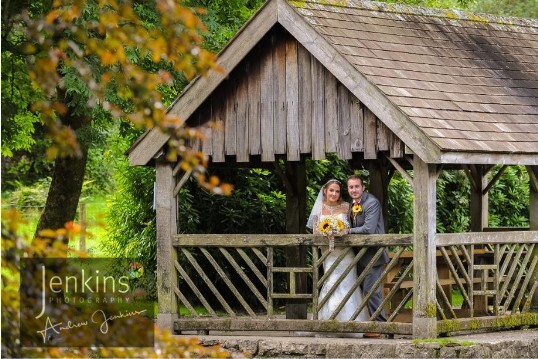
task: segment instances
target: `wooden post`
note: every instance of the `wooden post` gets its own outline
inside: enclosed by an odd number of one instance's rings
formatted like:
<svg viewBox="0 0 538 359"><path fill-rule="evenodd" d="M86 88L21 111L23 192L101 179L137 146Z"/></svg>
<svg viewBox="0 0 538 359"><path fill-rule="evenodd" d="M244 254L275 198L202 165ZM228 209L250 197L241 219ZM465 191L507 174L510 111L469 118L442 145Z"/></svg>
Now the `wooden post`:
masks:
<svg viewBox="0 0 538 359"><path fill-rule="evenodd" d="M83 202L81 202L79 208L79 220L81 233L79 239L79 249L81 252L85 252L86 250L85 231L86 233L86 204Z"/></svg>
<svg viewBox="0 0 538 359"><path fill-rule="evenodd" d="M414 280L413 303L413 337L417 339L426 338L432 338L437 336L436 301L436 281L437 277L436 260L436 184L437 174L436 165L423 162L416 154L413 161L414 179L414 235L413 244L415 265L413 267Z"/></svg>
<svg viewBox="0 0 538 359"><path fill-rule="evenodd" d="M470 230L473 232L482 232L484 227L488 227L488 194L483 192L488 183L487 174L483 165L471 165L469 168L469 179L471 183L470 208ZM479 295L472 298L473 302L473 310L475 314L486 315L488 311L488 297L484 295ZM480 265L485 264L484 257L481 256L474 259L474 264ZM473 277L482 275L482 271L472 271ZM477 283L473 285L475 290L479 290L481 286L481 283Z"/></svg>
<svg viewBox="0 0 538 359"><path fill-rule="evenodd" d="M178 303L174 290L178 283L177 272L174 265L177 259L177 253L172 244L172 236L177 233L176 220L176 205L173 193L175 182L171 165L162 157L157 160L156 167L156 202L157 262L157 281L158 303L159 312L157 316L157 325L162 329L173 330L174 321L178 316Z"/></svg>
<svg viewBox="0 0 538 359"><path fill-rule="evenodd" d="M302 234L306 233L306 173L304 161L296 162L287 161L286 166L286 232L289 234ZM306 267L306 249L304 246L286 247L286 267ZM291 319L307 319L307 303L286 303L286 318ZM306 293L306 277L305 273L295 273L296 293Z"/></svg>
<svg viewBox="0 0 538 359"><path fill-rule="evenodd" d="M369 173L369 179L368 192L375 196L380 202L382 206L385 230L388 232L388 186L389 184L388 167L387 163L384 160L380 159L378 160L372 160L366 162L366 167Z"/></svg>
<svg viewBox="0 0 538 359"><path fill-rule="evenodd" d="M531 231L538 231L538 166L526 166L529 176L529 184L530 188L529 199L529 223ZM534 294L531 301L531 311L538 312L538 289ZM538 265L534 270L532 274L532 282L538 281ZM533 256L538 256L538 249L536 245L533 252Z"/></svg>
<svg viewBox="0 0 538 359"><path fill-rule="evenodd" d="M476 232L482 232L484 227L488 227L488 193L483 194L483 189L488 185L487 176L487 171L484 170L484 166L480 165L471 166L470 176L471 184L470 209L471 231Z"/></svg>

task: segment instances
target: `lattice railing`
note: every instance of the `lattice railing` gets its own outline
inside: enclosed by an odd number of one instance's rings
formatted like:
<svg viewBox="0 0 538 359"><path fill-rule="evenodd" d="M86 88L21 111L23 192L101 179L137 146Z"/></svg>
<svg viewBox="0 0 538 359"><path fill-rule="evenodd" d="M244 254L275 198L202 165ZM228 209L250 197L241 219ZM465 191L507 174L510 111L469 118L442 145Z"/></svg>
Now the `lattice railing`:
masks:
<svg viewBox="0 0 538 359"><path fill-rule="evenodd" d="M437 317L442 321L439 330L440 332L471 329L480 329L486 327L497 327L511 323L515 326L522 324L535 325L538 318L531 310L532 298L538 288L538 280L534 277L538 263L538 232L527 232L479 233L469 233L438 235L437 260ZM462 324L453 328L454 320L458 320ZM451 326L445 324L452 322Z"/></svg>
<svg viewBox="0 0 538 359"><path fill-rule="evenodd" d="M181 315L178 325L178 330L216 330L234 327L238 330L253 328L253 322L257 323L256 330L263 330L270 318L272 330L360 332L375 330L390 333L410 334L411 328L407 321L399 322L397 314L405 309L405 304L410 301L410 295L400 296L400 284L407 280L412 269L412 264L402 267L402 255L410 245L410 235L385 235L373 242L371 237L361 236L348 236L336 245L345 249L331 268L322 268L328 253L325 239L310 235L256 235L252 236L236 235L213 235L209 236L183 235L177 240L178 261L174 264L180 281L174 290L181 308ZM364 293L363 303L347 321L339 321L336 325L330 320L318 320L318 314L343 278L352 271L356 271L357 264L366 252L365 243L374 244L382 241L391 245L391 258L379 280L374 284L374 288L382 287L385 292L383 306L388 312L388 323L373 322L382 308L370 315L370 322L353 321L366 306L371 293ZM319 294L328 277L348 253L352 254L354 259L341 274L324 298L320 298ZM307 260L304 266L286 266L284 254L286 246L303 245ZM287 321L284 317L286 303L304 303L308 308L308 319ZM371 265L357 275L357 279L340 305L334 310L330 319L334 319L343 307L345 302L363 282L365 275L370 269ZM386 246L380 246L374 256L374 260L382 255ZM408 286L407 291L412 294L412 287Z"/></svg>
<svg viewBox="0 0 538 359"><path fill-rule="evenodd" d="M414 261L410 235L349 235L336 242L337 247L347 248L336 261L334 268L322 268L328 254L326 239L311 235L180 235L174 244L179 258L174 264L180 278L174 289L181 311L175 326L175 330L250 330L254 331L273 330L327 332L360 332L375 331L390 334L412 334L412 304L415 287L413 276ZM538 265L538 232L439 234L436 255L437 270L436 291L437 295L436 308L439 333L499 326L499 320L509 316L509 326L538 324L538 315L530 310L531 298L538 289L538 282L532 275ZM353 261L343 270L335 286L350 272L356 270L356 265L364 254L368 245L379 247L372 264L387 246L390 250L390 259L374 288L382 287L383 305L364 322L354 320L365 307L372 293L363 293L363 301L348 320L319 320L319 313L334 290L330 290L324 298L320 298L320 291L332 270L338 266L346 253L353 253ZM306 251L306 263L300 266L286 266L285 248L299 246ZM285 319L285 307L287 303L307 305L308 319ZM371 268L371 263L357 277L346 298L350 297L355 289L360 287L365 275ZM384 308L388 321L384 323L373 321ZM332 313L331 319L335 319L344 304L344 300Z"/></svg>

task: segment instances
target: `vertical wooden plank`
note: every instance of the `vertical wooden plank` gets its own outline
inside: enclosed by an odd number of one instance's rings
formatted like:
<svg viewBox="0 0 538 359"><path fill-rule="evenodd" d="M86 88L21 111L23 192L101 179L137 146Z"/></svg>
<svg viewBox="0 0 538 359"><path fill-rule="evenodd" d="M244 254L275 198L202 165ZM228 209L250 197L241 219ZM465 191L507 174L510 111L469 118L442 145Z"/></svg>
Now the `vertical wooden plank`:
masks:
<svg viewBox="0 0 538 359"><path fill-rule="evenodd" d="M311 153L312 149L312 78L311 63L312 57L308 51L300 44L298 44L298 86L299 106L298 110L299 122L300 153Z"/></svg>
<svg viewBox="0 0 538 359"><path fill-rule="evenodd" d="M312 83L312 102L313 100L312 109L312 159L317 160L325 159L325 136L324 113L324 98L325 94L324 89L324 70L323 65L316 60L314 58L311 63Z"/></svg>
<svg viewBox="0 0 538 359"><path fill-rule="evenodd" d="M413 266L414 283L413 300L413 337L417 339L428 338L433 338L437 336L436 301L436 281L437 277L436 262L436 242L435 238L436 228L436 183L437 171L434 165L423 162L416 154L413 161L414 180L414 230L413 240L414 262L421 265Z"/></svg>
<svg viewBox="0 0 538 359"><path fill-rule="evenodd" d="M250 73L248 77L248 109L249 131L249 139L250 155L257 155L261 154L261 137L262 135L260 129L260 65L259 61L260 57L256 55L250 63Z"/></svg>
<svg viewBox="0 0 538 359"><path fill-rule="evenodd" d="M352 94L350 92L351 104L350 110L351 130L351 152L362 152L364 149L364 107L360 101Z"/></svg>
<svg viewBox="0 0 538 359"><path fill-rule="evenodd" d="M267 270L267 295L268 293L267 302L268 302L267 309L267 314L268 318L273 318L273 301L272 296L274 291L273 276L273 247L267 247L267 265L266 263Z"/></svg>
<svg viewBox="0 0 538 359"><path fill-rule="evenodd" d="M275 42L273 46L273 53L274 89L274 126L273 130L274 152L276 154L286 154L286 70L286 52L285 35L281 33L277 33L275 36Z"/></svg>
<svg viewBox="0 0 538 359"><path fill-rule="evenodd" d="M377 157L376 145L377 141L377 134L376 117L369 109L365 107L364 110L364 159L376 159Z"/></svg>
<svg viewBox="0 0 538 359"><path fill-rule="evenodd" d="M527 171L529 175L529 219L530 231L538 231L538 166L526 166ZM538 312L538 291L535 291L531 299L530 311L534 312ZM538 282L538 266L536 266L532 274L531 279L531 283L535 283ZM538 246L535 246L533 252L533 258L538 257Z"/></svg>
<svg viewBox="0 0 538 359"><path fill-rule="evenodd" d="M325 94L324 119L325 127L325 152L337 152L338 133L339 129L338 127L337 108L337 79L329 72L324 68L325 86L324 84Z"/></svg>
<svg viewBox="0 0 538 359"><path fill-rule="evenodd" d="M286 184L286 233L291 234L302 234L306 233L306 207L307 203L306 168L304 161L296 162L287 161L285 174L287 178ZM286 267L306 267L306 246L294 246L292 247L286 247ZM286 305L286 318L291 319L307 319L307 307L306 303L288 303ZM305 273L290 273L291 276L295 283L297 293L307 293L307 279Z"/></svg>
<svg viewBox="0 0 538 359"><path fill-rule="evenodd" d="M378 151L388 151L389 149L389 141L390 131L380 119L376 117L377 133L377 146L376 146Z"/></svg>
<svg viewBox="0 0 538 359"><path fill-rule="evenodd" d="M338 115L338 136L337 149L339 158L346 160L352 158L351 145L351 122L350 115L352 103L351 102L350 94L346 87L339 82L337 87L338 101L337 111Z"/></svg>
<svg viewBox="0 0 538 359"><path fill-rule="evenodd" d="M202 130L204 134L204 139L202 143L202 151L205 155L210 156L212 155L212 127L213 123L212 114L212 99L211 97L202 105L200 118L201 122L205 124Z"/></svg>
<svg viewBox="0 0 538 359"><path fill-rule="evenodd" d="M226 107L224 125L225 149L225 155L236 155L236 136L237 118L237 114L236 101L235 101L237 86L234 77L237 77L237 73L232 73L227 81L225 86L226 90L225 96L226 100Z"/></svg>
<svg viewBox="0 0 538 359"><path fill-rule="evenodd" d="M173 195L173 192L175 183L171 165L161 158L156 161L156 221L157 243L157 280L158 302L159 312L157 316L157 324L161 328L173 331L173 322L178 316L178 307L177 298L174 292L175 287L178 282L177 273L174 266L174 262L177 261L177 253L172 244L172 234L177 234L176 221L176 199Z"/></svg>
<svg viewBox="0 0 538 359"><path fill-rule="evenodd" d="M390 157L393 158L402 158L404 154L404 145L402 141L400 140L398 136L391 132L390 137L390 143L391 141L390 148Z"/></svg>
<svg viewBox="0 0 538 359"><path fill-rule="evenodd" d="M237 121L236 128L236 143L237 147L236 152L236 158L237 162L249 162L249 131L247 114L248 109L247 105L248 101L248 80L247 80L249 73L248 64L244 71L239 71L243 76L240 77L235 98L236 116Z"/></svg>
<svg viewBox="0 0 538 359"><path fill-rule="evenodd" d="M224 151L224 129L225 107L224 92L221 85L214 93L212 97L212 112L213 116L214 124L212 132L212 162L224 162L225 158Z"/></svg>
<svg viewBox="0 0 538 359"><path fill-rule="evenodd" d="M273 75L272 52L269 48L269 51L264 51L261 56L260 79L260 92L261 100L260 115L261 127L261 149L262 161L274 161L273 129L273 118L274 114L273 99Z"/></svg>
<svg viewBox="0 0 538 359"><path fill-rule="evenodd" d="M319 290L317 289L319 278L319 269L318 262L319 258L318 251L318 246L311 246L312 256L312 267L313 271L312 278L312 306L313 320L318 320L318 314L319 308L318 310Z"/></svg>
<svg viewBox="0 0 538 359"><path fill-rule="evenodd" d="M287 134L287 157L288 161L298 161L300 158L299 148L300 150L299 125L299 83L298 64L297 41L291 37L286 42L286 102L287 114L286 118Z"/></svg>

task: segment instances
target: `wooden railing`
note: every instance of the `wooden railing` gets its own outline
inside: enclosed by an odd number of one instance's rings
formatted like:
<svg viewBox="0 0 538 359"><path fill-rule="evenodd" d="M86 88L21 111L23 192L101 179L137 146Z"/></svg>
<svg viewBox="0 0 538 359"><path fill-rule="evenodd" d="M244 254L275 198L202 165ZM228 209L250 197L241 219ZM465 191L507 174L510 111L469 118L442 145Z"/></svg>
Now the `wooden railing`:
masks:
<svg viewBox="0 0 538 359"><path fill-rule="evenodd" d="M412 303L414 288L412 235L349 235L337 240L336 247L345 247L355 255L353 262L342 273L342 278L354 269L368 246L378 247L378 256L386 247L390 247L390 259L375 287L382 287L384 307L388 322L377 322L373 320L379 313L371 313L369 321L350 321L318 320L318 314L326 299L319 299L319 293L331 269L323 270L323 262L327 255L327 241L323 237L311 235L239 235L178 235L174 242L178 260L174 264L180 278L174 289L180 307L180 314L174 325L175 331L277 331L359 333L375 331L390 334L412 335ZM530 311L530 298L537 289L538 281L530 275L535 271L538 260L535 247L538 242L538 232L525 232L437 234L437 298L436 309L439 333L499 326L499 319L510 317L506 322L510 326L538 324L538 316ZM284 256L285 248L290 246L302 246L308 254L305 267L287 267ZM308 306L308 319L285 319L284 304L291 303L303 303ZM352 289L359 287L369 266L359 276ZM370 294L365 292L362 306L355 311L357 315L365 306ZM340 264L343 254L335 263Z"/></svg>

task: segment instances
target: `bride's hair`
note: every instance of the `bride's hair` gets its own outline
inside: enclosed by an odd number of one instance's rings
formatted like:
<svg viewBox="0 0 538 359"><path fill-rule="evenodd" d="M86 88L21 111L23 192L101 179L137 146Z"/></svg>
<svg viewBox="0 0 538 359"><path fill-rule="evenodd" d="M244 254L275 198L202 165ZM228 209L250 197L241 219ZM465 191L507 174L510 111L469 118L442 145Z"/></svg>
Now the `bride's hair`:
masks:
<svg viewBox="0 0 538 359"><path fill-rule="evenodd" d="M342 194L343 189L343 185L342 184L339 180L335 179L330 179L324 184L322 188L323 192L323 196L325 200L325 190L332 184L336 184L339 186L340 190L340 196L338 200L340 202L342 201L342 197L343 193Z"/></svg>

